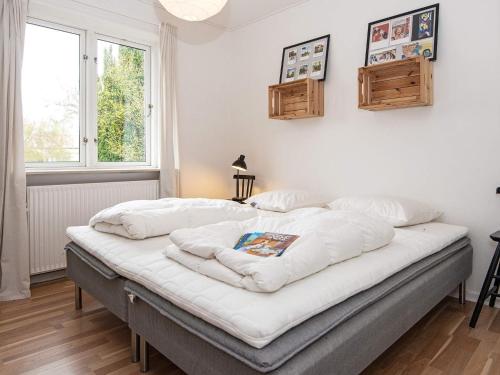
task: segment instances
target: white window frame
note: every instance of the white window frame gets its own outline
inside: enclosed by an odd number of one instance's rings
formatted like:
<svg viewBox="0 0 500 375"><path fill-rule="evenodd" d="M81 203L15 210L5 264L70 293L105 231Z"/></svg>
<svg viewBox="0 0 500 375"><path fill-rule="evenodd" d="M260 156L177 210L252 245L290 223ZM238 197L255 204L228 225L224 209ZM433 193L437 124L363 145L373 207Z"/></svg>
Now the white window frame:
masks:
<svg viewBox="0 0 500 375"><path fill-rule="evenodd" d="M49 162L25 163L25 168L30 169L48 168L53 169L81 168L86 166L87 162L86 147L84 147L83 139L86 132L86 99L87 97L85 81L86 83L86 61L83 56L86 56L86 31L76 28L65 26L51 22L41 20L32 18L28 18L28 24L44 27L64 32L75 34L79 36L80 45L79 70L79 107L80 105L79 112L79 162Z"/></svg>
<svg viewBox="0 0 500 375"><path fill-rule="evenodd" d="M152 58L153 54L152 46L141 43L137 43L123 38L119 38L98 33L92 30L86 30L63 25L57 22L52 22L29 17L27 23L80 35L80 41L80 162L59 162L25 163L25 167L28 171L47 170L80 170L111 169L130 169L155 168L157 149L156 151L157 142L152 140L157 132L153 124L157 120L153 103L153 89ZM144 95L145 131L145 162L99 162L97 152L97 41L100 40L140 49L145 51L144 66Z"/></svg>

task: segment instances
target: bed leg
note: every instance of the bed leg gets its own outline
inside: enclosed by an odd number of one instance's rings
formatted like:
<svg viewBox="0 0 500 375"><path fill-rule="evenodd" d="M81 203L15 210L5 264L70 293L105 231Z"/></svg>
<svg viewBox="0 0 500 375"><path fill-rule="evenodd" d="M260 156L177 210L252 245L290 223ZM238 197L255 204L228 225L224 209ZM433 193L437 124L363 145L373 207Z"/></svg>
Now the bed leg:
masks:
<svg viewBox="0 0 500 375"><path fill-rule="evenodd" d="M134 364L135 363L139 362L140 358L140 351L139 353L140 345L140 336L133 330L131 330L131 360Z"/></svg>
<svg viewBox="0 0 500 375"><path fill-rule="evenodd" d="M466 301L465 297L466 293L466 283L464 279L459 285L459 303L463 305L464 305Z"/></svg>
<svg viewBox="0 0 500 375"><path fill-rule="evenodd" d="M76 284L75 285L74 297L75 299L75 309L77 310L81 310L82 308L82 291L80 287Z"/></svg>
<svg viewBox="0 0 500 375"><path fill-rule="evenodd" d="M144 373L145 372L149 371L149 345L143 336L140 336L140 371Z"/></svg>

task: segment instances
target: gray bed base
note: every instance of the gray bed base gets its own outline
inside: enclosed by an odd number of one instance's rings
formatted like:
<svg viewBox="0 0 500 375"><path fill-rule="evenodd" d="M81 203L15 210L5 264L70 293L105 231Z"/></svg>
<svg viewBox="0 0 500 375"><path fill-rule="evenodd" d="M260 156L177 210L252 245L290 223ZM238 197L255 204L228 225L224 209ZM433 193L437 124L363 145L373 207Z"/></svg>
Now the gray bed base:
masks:
<svg viewBox="0 0 500 375"><path fill-rule="evenodd" d="M220 374L259 375L265 373L271 375L303 375L308 374L347 375L358 374L372 362L453 290L470 276L472 268L472 249L467 238L466 242L449 249L448 256L416 273L403 283L386 281L371 289L385 288L385 292L379 293L379 298L370 299L368 295L357 295L294 328L262 349L255 349L224 332L181 310L140 285L130 281L126 282L126 290L134 296L133 303L129 303L129 326L141 336L141 369L148 370L148 344L152 345L189 375L213 375ZM312 331L317 336L303 347L304 335ZM346 315L346 307L355 307L350 313ZM324 325L330 319L337 324ZM266 356L257 355L266 351ZM360 299L366 301L360 304Z"/></svg>
<svg viewBox="0 0 500 375"><path fill-rule="evenodd" d="M148 367L148 342L189 374L263 374L355 374L361 371L390 346L433 307L460 284L461 299L464 299L465 281L471 274L472 260L472 249L467 238L439 252L439 262L424 259L413 267L413 275L407 274L407 280L403 283L395 275L372 289L385 285L375 293L364 292L310 319L274 341L263 349L255 349L211 325L181 310L139 285L121 277L104 264L74 243L67 244L68 275L77 285L75 296L78 297L80 287L91 294L118 317L129 324L132 331L132 359L136 361L141 353L141 370L146 371ZM355 299L359 295L364 302ZM289 345L299 341L301 345ZM324 332L320 336L318 330Z"/></svg>
<svg viewBox="0 0 500 375"><path fill-rule="evenodd" d="M75 308L79 311L82 307L82 289L91 295L102 304L111 312L124 322L128 322L128 299L127 294L124 290L126 279L122 277L99 260L77 245L72 242L65 246L67 264L66 271L66 275L75 282ZM132 362L139 362L139 337L132 329L131 334L131 358Z"/></svg>
<svg viewBox="0 0 500 375"><path fill-rule="evenodd" d="M115 315L125 322L128 322L128 307L127 296L124 291L125 279L84 250L73 243L69 243L65 248L67 262L66 275L74 281L77 288L82 288L100 302ZM76 298L75 301L77 307L81 308L81 298ZM76 297L82 294L77 290Z"/></svg>

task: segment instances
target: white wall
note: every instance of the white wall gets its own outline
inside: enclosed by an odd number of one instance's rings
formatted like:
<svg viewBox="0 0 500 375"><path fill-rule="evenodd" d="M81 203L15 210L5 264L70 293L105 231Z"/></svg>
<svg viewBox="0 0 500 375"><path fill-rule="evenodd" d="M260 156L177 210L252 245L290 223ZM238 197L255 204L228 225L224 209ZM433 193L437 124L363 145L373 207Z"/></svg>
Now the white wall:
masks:
<svg viewBox="0 0 500 375"><path fill-rule="evenodd" d="M229 192L230 182L226 180L231 173L230 163L236 158L230 146L238 137L239 123L232 125L228 103L232 78L227 73L231 66L230 62L217 52L224 54L224 48L231 43L230 35L226 34L212 42L194 45L179 43L179 51L178 74L179 79L178 90L178 108L181 191L183 196L232 197Z"/></svg>
<svg viewBox="0 0 500 375"><path fill-rule="evenodd" d="M321 191L334 197L358 193L396 194L426 201L444 210L443 221L469 226L475 250L473 275L468 285L469 298L474 298L479 290L494 247L487 235L500 228L500 196L495 196L495 189L500 183L500 104L498 64L500 60L500 3L496 0L469 1L441 0L439 26L439 56L434 68L435 106L373 113L357 109L357 68L363 64L368 22L430 4L415 0L344 1L312 0L304 4L203 44L185 44L180 49L180 75L181 177L183 194L187 196L200 195L227 197L232 195L231 162L243 152L261 188L298 187ZM325 86L325 118L281 122L267 119L267 85L278 82L282 47L328 33L332 35L328 77Z"/></svg>

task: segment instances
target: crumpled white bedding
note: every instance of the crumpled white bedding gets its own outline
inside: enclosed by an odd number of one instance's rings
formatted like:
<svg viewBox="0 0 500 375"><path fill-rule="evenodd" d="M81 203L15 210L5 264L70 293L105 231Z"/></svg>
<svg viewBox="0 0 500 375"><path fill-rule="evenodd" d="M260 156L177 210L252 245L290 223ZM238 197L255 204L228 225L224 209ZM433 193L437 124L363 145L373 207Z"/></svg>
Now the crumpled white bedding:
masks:
<svg viewBox="0 0 500 375"><path fill-rule="evenodd" d="M256 293L221 282L192 271L172 260L165 257L162 251L171 243L167 235L139 241L134 241L121 237L99 232L87 226L68 228L67 234L73 241L121 275L142 285L181 308L257 348L263 347L288 330L311 317L348 298L379 283L396 272L446 247L467 234L467 228L439 223L429 223L394 230L396 234L392 242L383 248L326 268L322 271L291 284L273 293Z"/></svg>
<svg viewBox="0 0 500 375"><path fill-rule="evenodd" d="M242 205L234 201L199 198L167 198L156 200L140 200L125 202L103 210L98 213L90 219L89 225L98 231L115 234L127 238L139 240L168 234L177 229L184 228L192 228L204 225L230 220L246 220L257 216L257 210L251 207Z"/></svg>
<svg viewBox="0 0 500 375"><path fill-rule="evenodd" d="M289 215L268 218L260 217L240 222L226 222L194 228L176 230L170 234L170 240L174 243L165 249L166 256L195 271L215 279L226 282L234 286L257 292L274 292L286 285L318 272L331 265L360 255L364 252L375 250L388 244L394 236L394 228L384 221L352 211L328 211L317 214ZM280 256L264 258L235 251L233 247L242 235L251 232L269 232L301 236Z"/></svg>

